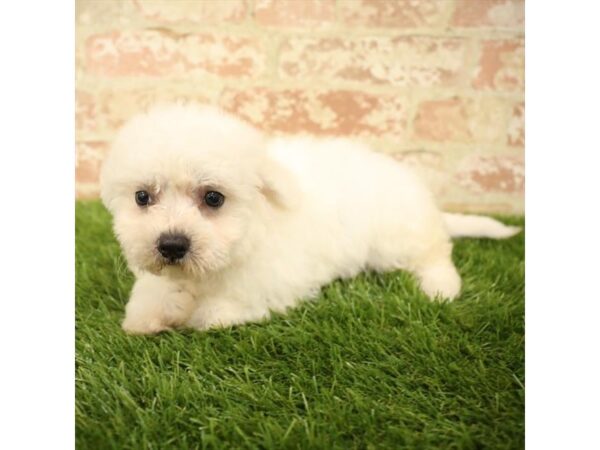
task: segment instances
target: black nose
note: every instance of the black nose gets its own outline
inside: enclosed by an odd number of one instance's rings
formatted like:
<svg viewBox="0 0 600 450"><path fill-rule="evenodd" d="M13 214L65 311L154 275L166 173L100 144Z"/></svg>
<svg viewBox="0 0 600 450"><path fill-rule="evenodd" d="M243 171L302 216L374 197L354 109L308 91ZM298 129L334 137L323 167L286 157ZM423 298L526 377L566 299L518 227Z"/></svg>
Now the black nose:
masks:
<svg viewBox="0 0 600 450"><path fill-rule="evenodd" d="M162 256L172 261L174 261L183 258L189 249L190 243L189 239L185 235L179 234L165 233L160 236L157 247Z"/></svg>

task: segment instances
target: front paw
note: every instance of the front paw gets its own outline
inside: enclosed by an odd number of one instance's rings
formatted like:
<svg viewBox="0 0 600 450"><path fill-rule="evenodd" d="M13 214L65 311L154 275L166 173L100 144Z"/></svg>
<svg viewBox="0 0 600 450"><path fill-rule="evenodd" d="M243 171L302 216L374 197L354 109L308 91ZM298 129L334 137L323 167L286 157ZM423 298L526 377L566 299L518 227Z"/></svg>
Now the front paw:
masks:
<svg viewBox="0 0 600 450"><path fill-rule="evenodd" d="M125 319L122 324L123 330L130 334L154 334L181 326L191 314L195 303L192 295L173 282L156 276L146 274L137 280L126 308Z"/></svg>
<svg viewBox="0 0 600 450"><path fill-rule="evenodd" d="M172 329L169 325L156 318L152 318L145 320L126 318L122 323L122 328L127 334L134 335L150 335L159 333L163 331L168 331Z"/></svg>

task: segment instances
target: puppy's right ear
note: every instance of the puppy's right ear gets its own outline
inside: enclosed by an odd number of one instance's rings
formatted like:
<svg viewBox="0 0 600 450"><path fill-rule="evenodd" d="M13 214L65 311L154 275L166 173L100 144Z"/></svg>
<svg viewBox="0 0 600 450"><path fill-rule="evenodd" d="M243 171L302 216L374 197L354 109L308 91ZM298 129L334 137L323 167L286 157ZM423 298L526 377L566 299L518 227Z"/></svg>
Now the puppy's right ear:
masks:
<svg viewBox="0 0 600 450"><path fill-rule="evenodd" d="M269 202L278 207L284 209L290 209L298 202L300 193L293 174L289 170L273 159L267 156L263 160L259 169L260 183L259 187L261 192Z"/></svg>

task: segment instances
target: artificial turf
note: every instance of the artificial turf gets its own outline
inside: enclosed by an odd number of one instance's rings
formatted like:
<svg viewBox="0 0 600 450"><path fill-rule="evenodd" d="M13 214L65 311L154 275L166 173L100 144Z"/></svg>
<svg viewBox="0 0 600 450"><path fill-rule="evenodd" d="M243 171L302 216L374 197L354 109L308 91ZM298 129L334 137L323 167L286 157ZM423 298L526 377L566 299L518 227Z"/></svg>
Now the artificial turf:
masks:
<svg viewBox="0 0 600 450"><path fill-rule="evenodd" d="M99 202L78 202L76 209L76 442L79 449L307 448L514 449L524 447L524 234L505 241L461 240L455 243L454 258L463 279L463 295L453 303L428 302L408 273L364 274L352 280L337 281L324 288L319 298L269 322L206 332L170 332L151 337L127 336L120 328L124 308L133 280L111 231L110 217ZM523 225L523 218L503 218L506 223Z"/></svg>

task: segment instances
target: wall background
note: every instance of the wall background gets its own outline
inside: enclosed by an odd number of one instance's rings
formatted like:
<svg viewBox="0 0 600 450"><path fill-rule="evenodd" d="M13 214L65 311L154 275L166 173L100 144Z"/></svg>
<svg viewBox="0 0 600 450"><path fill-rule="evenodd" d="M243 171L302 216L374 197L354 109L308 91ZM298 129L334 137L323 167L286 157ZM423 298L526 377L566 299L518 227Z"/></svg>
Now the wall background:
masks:
<svg viewBox="0 0 600 450"><path fill-rule="evenodd" d="M444 209L479 212L523 212L524 162L524 0L170 0L76 0L76 185L78 198L98 197L98 169L117 128L128 118L158 101L181 100L217 104L272 134L342 135L367 141L379 150L414 165L428 180Z"/></svg>

